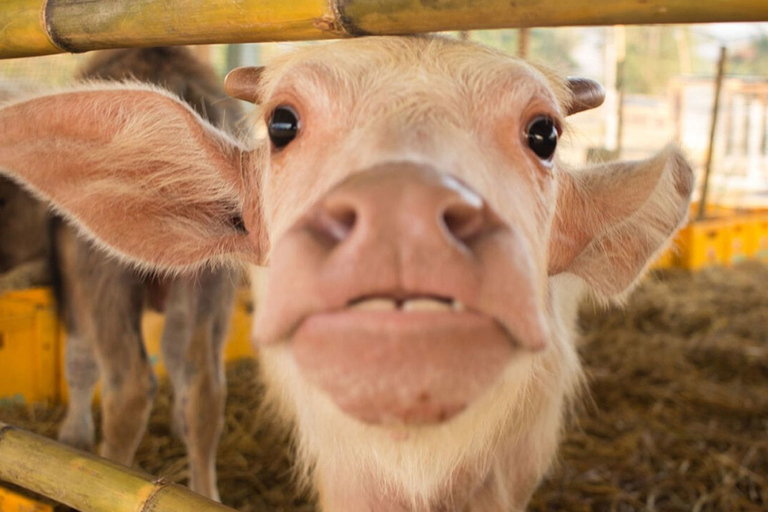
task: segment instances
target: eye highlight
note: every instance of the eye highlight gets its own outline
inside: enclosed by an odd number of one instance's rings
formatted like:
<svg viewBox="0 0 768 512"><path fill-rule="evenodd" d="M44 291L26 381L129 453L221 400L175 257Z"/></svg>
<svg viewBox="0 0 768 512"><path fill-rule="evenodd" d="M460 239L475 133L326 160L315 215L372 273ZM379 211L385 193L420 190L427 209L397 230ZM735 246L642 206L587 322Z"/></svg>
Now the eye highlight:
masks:
<svg viewBox="0 0 768 512"><path fill-rule="evenodd" d="M288 145L298 134L300 128L300 124L298 115L294 109L287 105L279 105L272 113L269 120L267 128L269 137L275 148L280 149Z"/></svg>
<svg viewBox="0 0 768 512"><path fill-rule="evenodd" d="M558 131L557 126L554 120L545 116L538 116L531 121L528 126L525 134L529 148L541 159L545 161L551 160L555 152L557 146L558 136Z"/></svg>

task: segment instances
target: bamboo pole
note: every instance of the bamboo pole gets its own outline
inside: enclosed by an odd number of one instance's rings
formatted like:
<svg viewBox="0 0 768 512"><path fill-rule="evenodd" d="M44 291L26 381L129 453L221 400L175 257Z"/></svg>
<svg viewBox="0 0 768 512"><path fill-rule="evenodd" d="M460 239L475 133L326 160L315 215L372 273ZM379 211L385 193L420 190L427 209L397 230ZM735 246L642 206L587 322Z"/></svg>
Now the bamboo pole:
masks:
<svg viewBox="0 0 768 512"><path fill-rule="evenodd" d="M235 512L229 508L192 492L185 487L157 479L150 475L65 446L48 439L5 424L0 421L0 480L15 484L84 512Z"/></svg>
<svg viewBox="0 0 768 512"><path fill-rule="evenodd" d="M0 6L0 57L10 57L30 55L43 55L61 52L48 36L40 16L41 9L40 2L32 2L28 0L5 0Z"/></svg>
<svg viewBox="0 0 768 512"><path fill-rule="evenodd" d="M233 43L290 40L304 40L375 34L400 34L438 31L551 26L721 22L732 21L768 21L768 2L760 0L594 0L587 2L552 0L531 0L524 2L510 2L506 0L443 0L439 2L419 0L64 0L3 0L0 4L0 58L40 55L67 51L77 52L108 48L184 44Z"/></svg>
<svg viewBox="0 0 768 512"><path fill-rule="evenodd" d="M724 77L724 73L727 56L727 51L725 46L720 47L720 55L718 63L718 69L715 84L715 93L712 114L709 139L705 167L705 172L701 196L698 207L697 220L705 219L706 213L706 209L713 156L721 94Z"/></svg>

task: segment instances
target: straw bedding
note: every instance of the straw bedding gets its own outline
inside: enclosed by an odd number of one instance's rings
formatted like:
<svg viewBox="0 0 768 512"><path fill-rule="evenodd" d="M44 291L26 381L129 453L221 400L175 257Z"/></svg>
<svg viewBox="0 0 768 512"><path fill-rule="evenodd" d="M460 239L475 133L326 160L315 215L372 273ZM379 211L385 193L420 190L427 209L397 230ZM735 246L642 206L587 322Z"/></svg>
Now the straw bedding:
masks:
<svg viewBox="0 0 768 512"><path fill-rule="evenodd" d="M714 269L691 275L682 271L658 272L646 280L624 310L584 306L580 323L585 334L580 344L591 392L566 434L558 464L533 498L530 511L608 512L653 511L768 511L768 266L751 263L731 269ZM262 392L252 360L230 364L227 421L218 460L220 488L225 503L241 511L313 511L311 499L296 492L290 473L291 457L287 432L255 415ZM168 424L169 390L164 384L136 459L144 470L182 482L186 477L183 445L171 437ZM53 437L63 413L62 406L8 407L0 408L0 419Z"/></svg>

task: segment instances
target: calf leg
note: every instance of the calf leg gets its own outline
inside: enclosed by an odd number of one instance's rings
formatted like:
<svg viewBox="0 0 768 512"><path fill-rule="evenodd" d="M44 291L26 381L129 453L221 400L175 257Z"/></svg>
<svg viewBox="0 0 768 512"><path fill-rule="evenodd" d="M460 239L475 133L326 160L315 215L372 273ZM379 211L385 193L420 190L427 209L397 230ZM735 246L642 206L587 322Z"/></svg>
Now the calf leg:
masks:
<svg viewBox="0 0 768 512"><path fill-rule="evenodd" d="M194 282L180 280L176 281L170 295L162 344L163 353L174 390L174 425L187 447L190 469L189 487L196 492L218 500L215 464L219 438L223 427L226 386L223 362L223 349L229 323L236 279L233 273L225 271L202 273Z"/></svg>
<svg viewBox="0 0 768 512"><path fill-rule="evenodd" d="M52 223L52 239L54 243L54 268L60 288L57 293L69 335L67 347L67 378L70 389L70 403L67 417L59 437L68 443L87 448L93 444L93 428L90 411L95 381L100 374L102 405L102 455L121 464L131 465L138 444L144 432L156 386L151 366L147 360L140 329L143 304L143 282L135 273L78 238L72 229L60 223Z"/></svg>
<svg viewBox="0 0 768 512"><path fill-rule="evenodd" d="M102 376L102 420L103 442L100 453L111 460L127 465L131 465L138 445L145 431L156 389L156 381L151 365L148 360L140 330L140 315L136 318L125 318L109 315L104 312L104 316L97 323L98 336L96 346L97 355Z"/></svg>
<svg viewBox="0 0 768 512"><path fill-rule="evenodd" d="M94 349L93 323L88 312L88 289L95 286L93 273L84 271L88 268L80 264L81 259L89 257L87 247L77 239L75 233L57 217L52 217L49 226L51 251L50 270L59 313L65 325L67 333L65 344L65 374L69 397L67 413L59 431L58 438L61 442L83 450L92 451L94 444L94 423L91 409L95 387L99 377L98 366Z"/></svg>
<svg viewBox="0 0 768 512"><path fill-rule="evenodd" d="M91 408L95 388L99 374L92 341L77 333L69 332L66 339L65 352L65 371L69 397L69 402L66 416L60 428L58 436L59 441L83 450L92 451L94 442L94 426Z"/></svg>

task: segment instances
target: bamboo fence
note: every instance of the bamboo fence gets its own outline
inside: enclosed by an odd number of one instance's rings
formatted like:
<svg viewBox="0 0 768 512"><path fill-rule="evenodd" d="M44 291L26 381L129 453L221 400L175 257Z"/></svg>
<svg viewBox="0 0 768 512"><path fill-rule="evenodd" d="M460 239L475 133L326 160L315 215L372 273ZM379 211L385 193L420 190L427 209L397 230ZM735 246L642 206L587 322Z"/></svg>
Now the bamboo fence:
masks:
<svg viewBox="0 0 768 512"><path fill-rule="evenodd" d="M768 21L768 0L593 0L586 2L570 0L205 0L4 0L0 4L0 58L7 58L122 47L322 39L374 34L400 34L439 31L553 26L720 22L733 21Z"/></svg>
<svg viewBox="0 0 768 512"><path fill-rule="evenodd" d="M0 480L12 483L84 512L235 512L229 508L192 492L185 487L158 479L150 475L71 448L48 439L5 424L0 421Z"/></svg>

